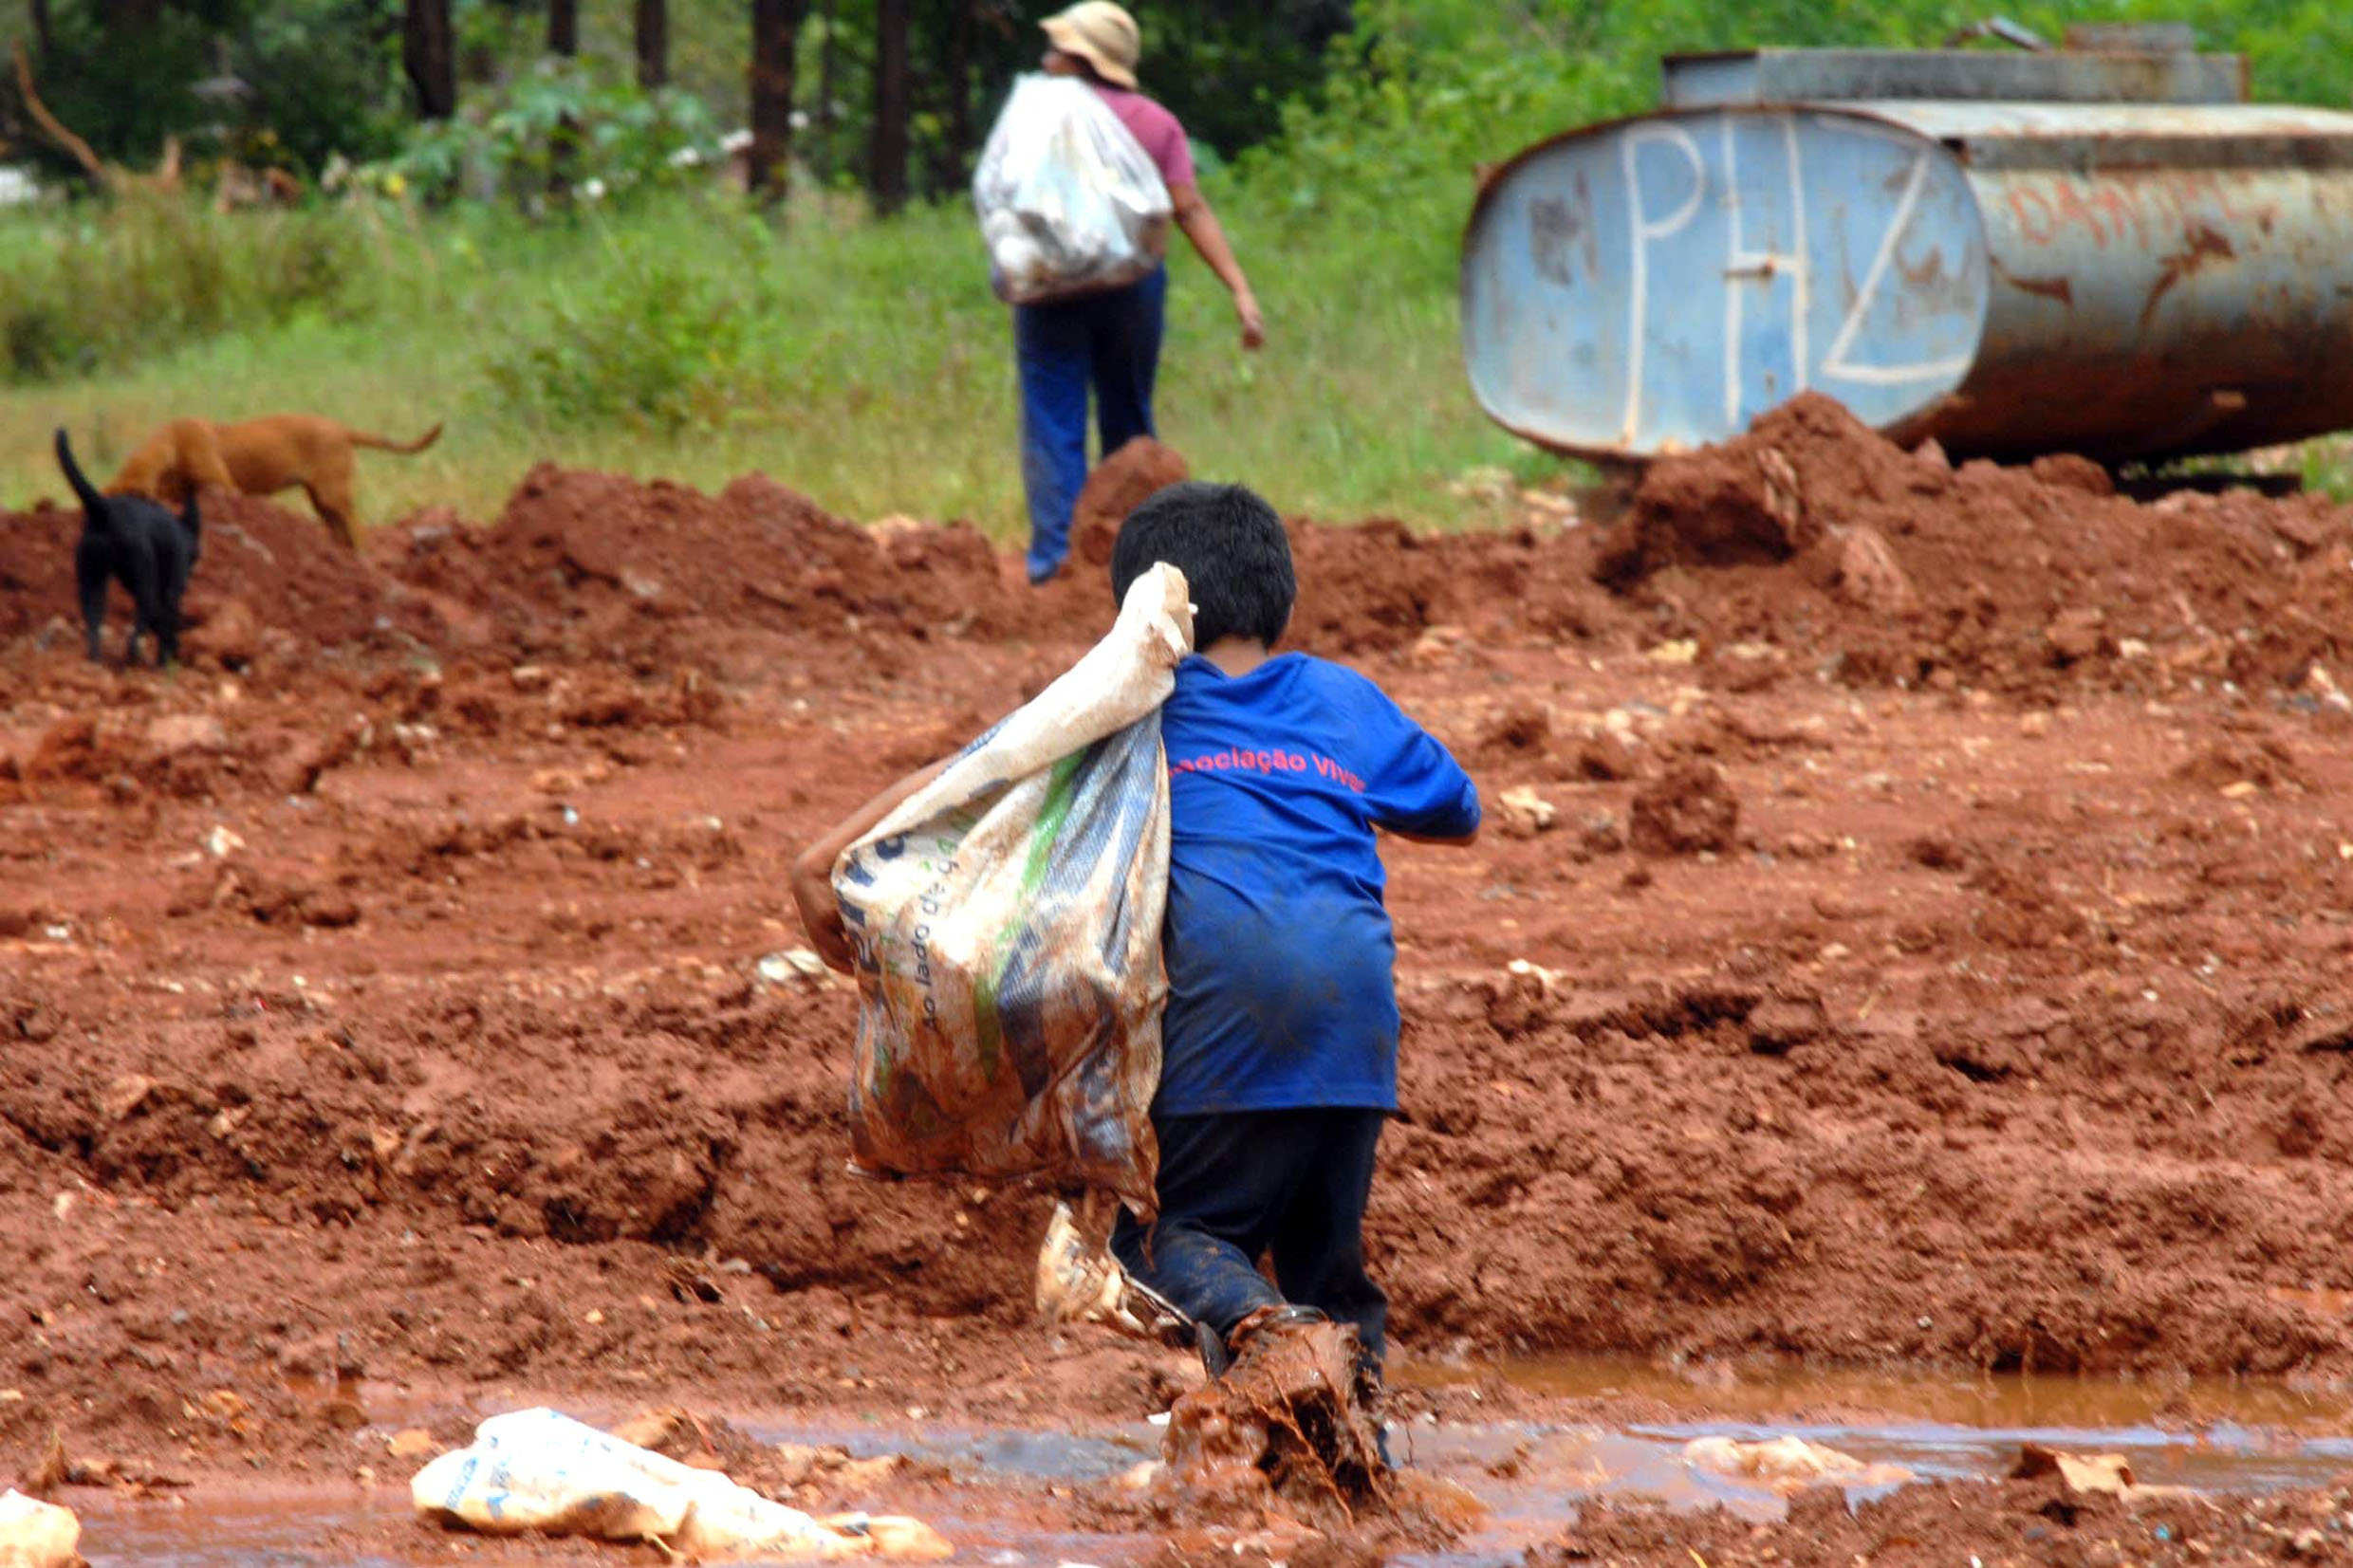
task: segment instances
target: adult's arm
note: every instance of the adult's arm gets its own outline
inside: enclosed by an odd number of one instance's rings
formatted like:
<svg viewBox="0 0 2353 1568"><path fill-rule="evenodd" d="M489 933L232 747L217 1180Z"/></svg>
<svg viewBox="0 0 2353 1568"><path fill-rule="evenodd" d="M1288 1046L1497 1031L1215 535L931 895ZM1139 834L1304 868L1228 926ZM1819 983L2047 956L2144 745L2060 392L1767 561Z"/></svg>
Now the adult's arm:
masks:
<svg viewBox="0 0 2353 1568"><path fill-rule="evenodd" d="M1204 262L1231 291L1241 328L1243 348L1254 350L1264 342L1264 324L1255 297L1214 211L1195 184L1182 183L1169 187L1175 221Z"/></svg>

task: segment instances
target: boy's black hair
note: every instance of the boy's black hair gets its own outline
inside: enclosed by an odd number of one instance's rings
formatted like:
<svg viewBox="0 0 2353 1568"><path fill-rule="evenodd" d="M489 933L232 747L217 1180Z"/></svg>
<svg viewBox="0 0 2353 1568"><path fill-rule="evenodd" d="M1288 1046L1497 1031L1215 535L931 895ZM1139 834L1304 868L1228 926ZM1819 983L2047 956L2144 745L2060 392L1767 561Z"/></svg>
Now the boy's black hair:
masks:
<svg viewBox="0 0 2353 1568"><path fill-rule="evenodd" d="M1186 480L1161 489L1132 511L1121 525L1112 553L1111 573L1115 602L1123 602L1128 588L1156 563L1167 562L1184 574L1194 606L1195 648L1205 650L1226 636L1251 636L1272 647L1287 627L1297 594L1293 563L1283 522L1268 502L1244 486Z"/></svg>

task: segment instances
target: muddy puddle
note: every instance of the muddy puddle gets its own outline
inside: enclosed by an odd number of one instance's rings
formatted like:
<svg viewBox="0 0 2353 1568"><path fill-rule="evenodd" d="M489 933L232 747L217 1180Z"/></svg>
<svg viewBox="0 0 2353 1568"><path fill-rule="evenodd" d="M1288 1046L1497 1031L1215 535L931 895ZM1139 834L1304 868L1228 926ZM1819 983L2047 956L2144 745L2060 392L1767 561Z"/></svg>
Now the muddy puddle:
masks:
<svg viewBox="0 0 2353 1568"><path fill-rule="evenodd" d="M2124 1454L2140 1481L2253 1495L2329 1483L2353 1466L2344 1397L2273 1384L2196 1381L2137 1383L2019 1375L1966 1379L1763 1372L1698 1376L1655 1365L1583 1357L1492 1368L1547 1416L1488 1422L1400 1423L1392 1433L1397 1454L1415 1469L1469 1489L1487 1511L1455 1552L1414 1557L1416 1568L1481 1568L1516 1561L1525 1547L1557 1537L1585 1499L1649 1499L1690 1509L1719 1505L1754 1520L1775 1518L1785 1504L1764 1485L1698 1468L1684 1456L1694 1439L1801 1437L1869 1463L1899 1466L1922 1481L1999 1476L2028 1441L2079 1452ZM1151 1537L1078 1529L1065 1499L1103 1485L1158 1450L1160 1428L1145 1421L1064 1432L974 1427L750 1422L744 1429L766 1442L839 1446L862 1458L899 1452L946 1468L954 1485L919 1510L959 1546L958 1560L996 1568L1141 1562L1157 1545ZM286 1568L374 1568L439 1554L406 1546L406 1486L392 1484L157 1504L82 1501L85 1554L95 1568L136 1563L185 1568L258 1564ZM1428 1386L1476 1381L1488 1371L1421 1365L1399 1369L1399 1383ZM484 1541L475 1560L500 1561L498 1545ZM1858 1501L1888 1487L1850 1487Z"/></svg>
<svg viewBox="0 0 2353 1568"><path fill-rule="evenodd" d="M1603 1357L1561 1357L1508 1362L1491 1369L1413 1366L1401 1380L1428 1385L1463 1384L1495 1374L1515 1390L1577 1410L1646 1410L1644 1418L1602 1417L1621 1436L1674 1447L1712 1435L1751 1441L1790 1434L1835 1448L1864 1461L1899 1464L1929 1479L1995 1474L2028 1441L2066 1450L2122 1453L2143 1481L2221 1491L2266 1491L2325 1484L2353 1465L2353 1398L2341 1389L2307 1388L2276 1380L2178 1378L2140 1381L2013 1374L1966 1377L1784 1368L1691 1369Z"/></svg>

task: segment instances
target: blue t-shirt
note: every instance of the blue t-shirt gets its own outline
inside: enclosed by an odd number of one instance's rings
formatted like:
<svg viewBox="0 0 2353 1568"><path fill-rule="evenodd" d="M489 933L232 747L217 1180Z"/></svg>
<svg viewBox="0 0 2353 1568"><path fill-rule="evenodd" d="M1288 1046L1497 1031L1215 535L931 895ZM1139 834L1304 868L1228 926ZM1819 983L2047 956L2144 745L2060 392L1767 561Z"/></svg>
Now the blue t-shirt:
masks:
<svg viewBox="0 0 2353 1568"><path fill-rule="evenodd" d="M1449 753L1366 677L1302 654L1284 654L1236 679L1197 655L1183 660L1160 718L1171 792L1171 873L1164 939L1170 991L1164 1021L1164 1062L1155 1111L1162 1116L1321 1106L1395 1110L1399 1017L1393 977L1395 948L1374 826L1436 838L1467 837L1480 821L1476 787Z"/></svg>

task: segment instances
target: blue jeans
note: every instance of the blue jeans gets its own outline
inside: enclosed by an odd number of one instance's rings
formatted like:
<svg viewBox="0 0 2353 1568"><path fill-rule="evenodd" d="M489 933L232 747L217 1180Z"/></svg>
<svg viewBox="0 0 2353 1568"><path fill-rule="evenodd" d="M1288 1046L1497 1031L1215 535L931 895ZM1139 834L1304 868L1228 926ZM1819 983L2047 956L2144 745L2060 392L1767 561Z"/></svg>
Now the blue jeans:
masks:
<svg viewBox="0 0 2353 1568"><path fill-rule="evenodd" d="M1123 1210L1112 1237L1112 1249L1126 1271L1225 1339L1239 1321L1259 1308L1288 1302L1320 1308L1335 1320L1356 1325L1368 1363L1377 1374L1385 1349L1386 1296L1365 1272L1362 1230L1380 1134L1389 1113L1368 1109L1321 1108L1155 1118L1159 1144L1158 1217L1149 1230ZM1257 1267L1261 1255L1270 1255L1276 1282L1269 1285Z"/></svg>
<svg viewBox="0 0 2353 1568"><path fill-rule="evenodd" d="M1167 280L1165 266L1131 286L1069 301L1014 307L1014 332L1022 410L1022 470L1032 532L1027 565L1033 582L1053 575L1067 555L1074 507L1087 476L1086 425L1090 381L1094 390L1102 454L1107 456L1134 436L1155 434L1151 402L1162 338Z"/></svg>

